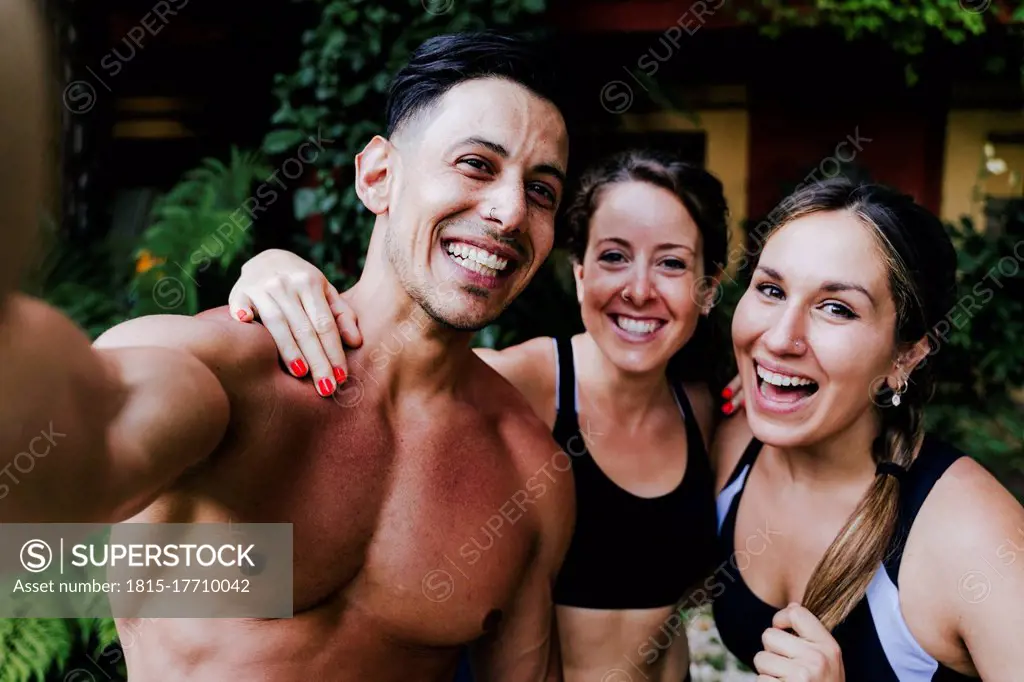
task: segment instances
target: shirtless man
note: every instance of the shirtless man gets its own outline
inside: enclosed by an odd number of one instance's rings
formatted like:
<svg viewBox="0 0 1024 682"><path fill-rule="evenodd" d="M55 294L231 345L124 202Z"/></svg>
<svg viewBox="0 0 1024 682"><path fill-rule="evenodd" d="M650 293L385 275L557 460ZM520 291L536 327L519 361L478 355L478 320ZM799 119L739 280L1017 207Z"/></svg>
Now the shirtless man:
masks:
<svg viewBox="0 0 1024 682"><path fill-rule="evenodd" d="M18 423L24 436L50 421L67 437L0 501L1 521L289 522L294 524L294 619L154 620L126 653L132 682L254 680L416 680L451 682L461 645L471 644L477 679L514 682L561 680L552 620L551 587L569 540L575 508L570 477L549 466L558 447L519 393L470 352L471 333L493 320L523 289L550 252L568 152L563 116L531 78L535 67L523 45L501 37L462 34L429 40L395 79L389 103L387 137L374 137L356 158L356 193L374 214L381 245L347 299L363 320L361 349L351 352L349 386L359 386L359 400L324 401L279 371L274 341L262 327L231 321L225 306L193 317L157 316L132 320L107 331L92 347L65 317L39 302L11 294L3 321L0 364L20 392L4 387L6 424ZM459 243L493 254L488 268L451 255ZM467 552L468 540L500 525L492 546ZM62 360L42 387L31 371L46 363L39 358Z"/></svg>

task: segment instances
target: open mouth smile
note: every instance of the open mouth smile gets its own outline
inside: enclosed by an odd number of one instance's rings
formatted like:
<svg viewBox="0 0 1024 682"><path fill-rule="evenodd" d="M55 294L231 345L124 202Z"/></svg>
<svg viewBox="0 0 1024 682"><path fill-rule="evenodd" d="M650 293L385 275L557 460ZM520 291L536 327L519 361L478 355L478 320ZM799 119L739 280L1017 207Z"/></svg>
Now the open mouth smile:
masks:
<svg viewBox="0 0 1024 682"><path fill-rule="evenodd" d="M456 239L441 243L441 248L452 262L459 266L468 279L476 284L489 288L495 288L510 275L520 265L515 251L499 245L487 245L477 242Z"/></svg>
<svg viewBox="0 0 1024 682"><path fill-rule="evenodd" d="M793 412L805 406L816 393L819 387L818 383L809 378L775 366L767 366L753 360L757 380L757 389L754 396L758 406L767 411L783 413Z"/></svg>

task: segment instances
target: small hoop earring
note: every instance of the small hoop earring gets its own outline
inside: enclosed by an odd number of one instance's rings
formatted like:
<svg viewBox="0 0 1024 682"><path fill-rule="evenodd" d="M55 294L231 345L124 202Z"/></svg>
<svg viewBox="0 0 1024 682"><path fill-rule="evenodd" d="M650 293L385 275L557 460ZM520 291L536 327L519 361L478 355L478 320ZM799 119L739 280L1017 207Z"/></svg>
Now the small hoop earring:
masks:
<svg viewBox="0 0 1024 682"><path fill-rule="evenodd" d="M905 380L901 380L897 388L893 392L891 403L894 407L898 407L901 403L901 396L909 387L909 382Z"/></svg>

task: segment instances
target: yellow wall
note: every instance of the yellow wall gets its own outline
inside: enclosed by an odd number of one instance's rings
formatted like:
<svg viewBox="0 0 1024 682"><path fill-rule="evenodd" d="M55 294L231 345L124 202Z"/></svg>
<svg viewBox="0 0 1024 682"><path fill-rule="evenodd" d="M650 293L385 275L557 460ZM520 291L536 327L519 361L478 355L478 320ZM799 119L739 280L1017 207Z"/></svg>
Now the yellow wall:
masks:
<svg viewBox="0 0 1024 682"><path fill-rule="evenodd" d="M999 132L1024 132L1024 115L1017 111L981 110L953 110L948 113L942 188L941 218L955 223L964 215L972 216L978 225L983 225L981 204L973 202L973 195L983 160L983 149L990 133ZM982 192L994 196L1021 196L1020 183L1013 187L1009 183L1010 172L1024 173L1024 148L1017 145L995 144L995 156L1005 160L1009 168L1005 173L987 179L980 187Z"/></svg>
<svg viewBox="0 0 1024 682"><path fill-rule="evenodd" d="M731 220L731 243L741 243L740 225L746 217L747 199L747 186L749 174L749 113L742 109L708 109L695 112L696 121L686 115L668 112L642 116L623 115L626 130L665 131L703 131L706 137L706 168L723 182L725 197L730 208Z"/></svg>

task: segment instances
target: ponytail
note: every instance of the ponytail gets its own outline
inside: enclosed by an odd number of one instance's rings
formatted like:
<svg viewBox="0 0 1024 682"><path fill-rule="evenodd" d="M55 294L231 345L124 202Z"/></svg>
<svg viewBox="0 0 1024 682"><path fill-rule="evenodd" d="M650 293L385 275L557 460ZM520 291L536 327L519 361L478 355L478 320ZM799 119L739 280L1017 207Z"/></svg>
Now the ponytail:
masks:
<svg viewBox="0 0 1024 682"><path fill-rule="evenodd" d="M837 537L829 547L812 574L805 591L804 606L819 619L830 632L846 618L863 596L875 573L886 556L895 528L899 507L900 477L881 473L876 476L869 489ZM922 404L905 404L901 407L882 408L882 432L874 441L873 452L876 463L892 463L904 470L909 468L923 433Z"/></svg>

